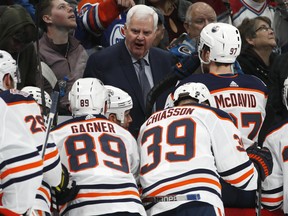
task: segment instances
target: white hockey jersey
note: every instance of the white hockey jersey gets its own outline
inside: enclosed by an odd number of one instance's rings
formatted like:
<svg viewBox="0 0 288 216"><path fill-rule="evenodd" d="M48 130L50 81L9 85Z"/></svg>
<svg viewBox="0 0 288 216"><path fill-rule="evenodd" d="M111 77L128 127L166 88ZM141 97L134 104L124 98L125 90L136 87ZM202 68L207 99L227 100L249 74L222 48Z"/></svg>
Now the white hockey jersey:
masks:
<svg viewBox="0 0 288 216"><path fill-rule="evenodd" d="M0 161L1 179L0 206L19 214L25 213L28 209L32 207L37 191L41 183L42 179L43 161L36 148L37 142L27 127L23 113L27 112L27 116L32 116L36 112L35 107L40 111L39 107L32 97L27 94L24 94L16 90L12 90L8 91L0 92L0 118L1 122L0 133Z"/></svg>
<svg viewBox="0 0 288 216"><path fill-rule="evenodd" d="M268 17L271 21L273 24L274 16L274 8L268 4L270 2L267 0L262 1L248 0L231 0L229 1L232 11L232 22L234 26L238 27L246 17L251 19L260 16L264 16Z"/></svg>
<svg viewBox="0 0 288 216"><path fill-rule="evenodd" d="M288 120L279 124L271 129L270 133L266 137L265 142L264 140L263 146L267 147L271 151L273 158L273 169L272 174L268 176L265 180L262 185L263 190L262 191L262 203L264 207L271 210L279 208L282 206L285 214L288 214L288 133L287 135L288 127Z"/></svg>
<svg viewBox="0 0 288 216"><path fill-rule="evenodd" d="M214 106L230 114L233 119L236 126L241 132L245 150L258 139L258 135L266 115L265 106L266 108L268 90L265 84L261 80L254 76L243 74L228 74L218 75L210 73L208 74L194 74L181 81L178 85L189 82L200 82L206 85L210 92L214 100Z"/></svg>
<svg viewBox="0 0 288 216"><path fill-rule="evenodd" d="M29 94L22 92L21 93L17 90L10 90L2 93L3 98L9 98L13 95L13 102L14 106L12 107L15 113L17 112L23 118L26 125L27 129L32 136L35 141L35 144L41 157L42 157L42 148L45 140L46 130L45 125L43 119L41 115L41 111L39 105L35 101ZM57 148L54 143L48 143L46 147L45 152L43 172L43 179L41 187L39 187L33 207L33 209L38 210L49 212L50 214L51 198L50 186L56 186L60 184L61 178L61 171L60 156ZM26 109L21 106L15 106L24 99L16 94L23 95L29 99L29 103L26 104L27 108Z"/></svg>
<svg viewBox="0 0 288 216"><path fill-rule="evenodd" d="M72 180L76 181L77 186L80 190L74 200L60 207L60 211L61 215L99 215L120 212L126 212L139 213L146 216L145 210L141 202L137 184L135 179L138 175L139 163L139 154L136 141L132 135L126 130L118 125L108 120L103 116L87 116L87 120L84 116L69 120L55 127L50 134L49 140L56 143L59 148L61 161L67 168L71 175Z"/></svg>
<svg viewBox="0 0 288 216"><path fill-rule="evenodd" d="M151 197L175 195L188 195L190 198L186 201L180 201L151 203L145 206L148 215L153 215L173 209L182 204L192 201L199 201L208 203L216 207L224 214L223 204L221 198L221 186L219 180L219 173L223 179L231 184L244 190L253 190L257 188L257 180L258 174L243 147L240 133L233 123L229 115L221 110L198 104L188 106L181 106L167 109L153 114L147 120L141 127L139 136L137 141L140 149L140 182L143 189L143 198Z"/></svg>

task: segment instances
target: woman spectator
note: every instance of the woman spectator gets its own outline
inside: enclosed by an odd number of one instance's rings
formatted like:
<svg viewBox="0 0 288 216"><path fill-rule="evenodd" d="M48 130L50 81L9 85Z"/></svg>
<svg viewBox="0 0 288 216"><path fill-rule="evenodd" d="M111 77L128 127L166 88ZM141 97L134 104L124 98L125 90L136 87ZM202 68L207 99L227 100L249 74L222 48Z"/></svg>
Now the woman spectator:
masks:
<svg viewBox="0 0 288 216"><path fill-rule="evenodd" d="M254 75L261 79L269 88L270 83L268 79L268 75L269 73L274 59L277 54L273 53L273 50L276 46L276 42L273 28L271 26L271 21L269 18L260 16L252 19L247 18L243 20L242 24L238 28L240 32L242 40L242 46L241 53L237 59L241 66L244 73Z"/></svg>

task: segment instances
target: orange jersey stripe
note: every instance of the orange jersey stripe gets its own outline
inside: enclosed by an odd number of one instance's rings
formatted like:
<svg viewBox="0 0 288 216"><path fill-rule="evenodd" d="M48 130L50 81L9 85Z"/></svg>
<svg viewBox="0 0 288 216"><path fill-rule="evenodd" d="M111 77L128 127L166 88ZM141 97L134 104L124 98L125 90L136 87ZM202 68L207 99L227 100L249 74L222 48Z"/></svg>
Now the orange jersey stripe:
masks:
<svg viewBox="0 0 288 216"><path fill-rule="evenodd" d="M221 186L219 182L208 178L193 178L195 179L191 179L180 182L175 183L168 185L165 186L156 190L150 194L147 195L147 197L152 197L156 196L160 193L167 190L178 187L190 184L197 183L202 183L202 182L216 185L221 191Z"/></svg>
<svg viewBox="0 0 288 216"><path fill-rule="evenodd" d="M86 194L82 193L81 195L81 193L76 196L76 199L79 198L93 197L110 196L116 196L129 195L133 195L139 197L140 197L138 192L133 191L123 191L121 192L104 193L84 193Z"/></svg>
<svg viewBox="0 0 288 216"><path fill-rule="evenodd" d="M38 189L38 190L44 193L48 200L51 200L51 197L45 188L41 187L39 188Z"/></svg>
<svg viewBox="0 0 288 216"><path fill-rule="evenodd" d="M37 102L30 100L32 101L19 101L7 103L8 106L10 106L22 104L32 104Z"/></svg>
<svg viewBox="0 0 288 216"><path fill-rule="evenodd" d="M39 167L43 165L43 161L41 160L33 163L32 163L20 166L13 168L7 170L2 173L1 178L2 179L9 175L10 174L11 174L27 170Z"/></svg>
<svg viewBox="0 0 288 216"><path fill-rule="evenodd" d="M283 196L275 198L262 198L261 201L264 202L279 202L283 201Z"/></svg>
<svg viewBox="0 0 288 216"><path fill-rule="evenodd" d="M225 181L231 184L237 184L244 180L254 173L254 169L253 168L251 169L247 172L245 173L241 176L240 177L233 180L227 180Z"/></svg>
<svg viewBox="0 0 288 216"><path fill-rule="evenodd" d="M46 155L45 153L44 161L48 160L58 155L58 149L55 149L55 151L51 152L48 154Z"/></svg>

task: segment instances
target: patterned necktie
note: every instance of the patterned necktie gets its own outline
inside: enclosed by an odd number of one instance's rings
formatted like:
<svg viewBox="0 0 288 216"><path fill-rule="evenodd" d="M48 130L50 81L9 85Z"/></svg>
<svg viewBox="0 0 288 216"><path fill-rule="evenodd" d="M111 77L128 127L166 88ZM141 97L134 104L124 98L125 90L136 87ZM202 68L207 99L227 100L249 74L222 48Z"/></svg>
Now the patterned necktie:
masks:
<svg viewBox="0 0 288 216"><path fill-rule="evenodd" d="M145 72L145 64L146 64L144 59L140 59L137 61L139 65L139 81L142 91L144 102L145 108L146 106L147 94L148 94L151 88L151 87Z"/></svg>

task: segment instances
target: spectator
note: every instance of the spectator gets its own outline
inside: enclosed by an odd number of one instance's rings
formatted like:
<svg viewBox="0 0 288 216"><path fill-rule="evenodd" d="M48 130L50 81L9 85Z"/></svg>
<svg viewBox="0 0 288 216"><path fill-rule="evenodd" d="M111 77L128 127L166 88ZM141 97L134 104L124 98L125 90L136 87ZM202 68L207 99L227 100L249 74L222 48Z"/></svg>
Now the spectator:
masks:
<svg viewBox="0 0 288 216"><path fill-rule="evenodd" d="M235 0L229 0L230 5L232 12L232 24L237 27L242 23L245 18L249 18L251 19L260 16L264 16L268 17L271 21L273 24L274 13L274 9L272 5L269 5L270 1L268 0L241 0L243 1Z"/></svg>
<svg viewBox="0 0 288 216"><path fill-rule="evenodd" d="M17 61L18 69L18 79L17 88L21 89L25 86L36 86L36 76L38 75L37 68L37 61L36 52L32 42L36 37L36 28L34 22L31 17L28 13L22 6L18 5L12 5L10 6L0 6L0 49L6 51L11 54L13 58Z"/></svg>
<svg viewBox="0 0 288 216"><path fill-rule="evenodd" d="M271 85L269 93L268 102L272 105L272 109L273 109L275 113L274 124L278 123L288 118L288 112L286 108L283 104L282 101L282 97L283 93L287 94L287 90L288 86L287 83L283 84L288 76L288 70L287 72L288 64L288 53L286 53L276 57L271 68L271 72L269 74L269 78L271 82ZM270 126L273 125L271 122Z"/></svg>
<svg viewBox="0 0 288 216"><path fill-rule="evenodd" d="M133 120L128 130L136 137L141 125L144 121L145 117L145 107L147 90L162 80L166 74L170 72L172 64L172 56L166 51L156 48L151 47L155 37L155 33L157 26L157 13L151 8L144 5L136 5L128 11L127 17L127 21L125 25L125 40L103 50L95 53L89 57L86 68L84 73L84 77L96 77L103 81L105 84L114 86L124 90L130 95L133 101L133 107L130 113ZM145 89L146 93L142 95L142 89L139 83L144 80L139 78L142 75L146 75L147 85L151 85ZM157 110L161 109L164 105L166 97L167 97L165 93L157 100L156 107ZM145 65L140 67L139 60L145 58Z"/></svg>
<svg viewBox="0 0 288 216"><path fill-rule="evenodd" d="M276 0L277 5L275 9L274 22L274 28L278 46L281 50L281 54L282 53L288 52L288 30L287 32L288 26L288 4L287 0Z"/></svg>
<svg viewBox="0 0 288 216"><path fill-rule="evenodd" d="M130 123L132 122L132 118L130 114L130 110L133 108L133 104L132 99L127 93L122 90L118 88L113 86L105 85L105 88L107 88L110 102L110 104L105 115L109 120L119 125L128 130L129 128Z"/></svg>
<svg viewBox="0 0 288 216"><path fill-rule="evenodd" d="M0 201L1 205L0 209L5 208L11 212L5 215L23 214L29 210L33 205L36 195L37 190L41 184L43 164L42 159L38 152L37 148L38 144L44 144L42 143L38 143L30 129L34 130L38 128L40 134L44 131L42 121L36 123L37 116L41 117L39 106L34 101L34 99L27 94L14 89L14 83L16 76L16 62L8 52L1 50L0 53L0 76L1 80L0 85L0 116L2 124L0 131L1 143L0 141L1 185L1 197ZM35 123L34 127L27 122L29 118L34 118Z"/></svg>
<svg viewBox="0 0 288 216"><path fill-rule="evenodd" d="M241 53L237 59L244 73L254 75L259 78L269 87L270 85L268 74L270 73L272 62L273 64L274 59L277 54L272 52L276 45L275 35L272 27L271 26L271 21L266 17L257 17L251 19L247 18L243 20L242 24L238 28L240 32L243 44L241 49Z"/></svg>
<svg viewBox="0 0 288 216"><path fill-rule="evenodd" d="M34 21L36 20L35 13L35 6L28 1L30 0L14 0L14 4L18 4L24 7L30 15Z"/></svg>
<svg viewBox="0 0 288 216"><path fill-rule="evenodd" d="M60 214L63 215L67 214L72 216L89 215L134 216L146 215L144 208L141 202L140 197L135 178L138 176L139 160L139 155L136 141L129 132L117 124L107 120L104 115L106 111L108 103L108 91L103 85L101 81L95 78L86 78L82 79L78 79L74 84L69 94L71 108L74 118L63 123L55 127L49 136L59 147L61 154L61 160L71 174L71 178L76 181L79 191L76 197L70 202L60 207Z"/></svg>
<svg viewBox="0 0 288 216"><path fill-rule="evenodd" d="M200 32L206 25L212 22L216 22L216 14L213 8L209 5L203 2L198 2L189 6L186 13L184 25L187 33L181 35L178 39L173 41L169 46L169 51L175 55L180 61L184 58L190 55L197 50L197 45L199 41ZM201 73L200 67L195 73Z"/></svg>
<svg viewBox="0 0 288 216"><path fill-rule="evenodd" d="M187 9L191 4L191 2L184 0L147 0L145 5L152 6L156 8L157 8L163 13L165 22L165 30L167 31L166 38L163 39L163 45L166 47L174 40L180 36L181 34L185 32L185 29L183 25L184 24L185 16Z"/></svg>
<svg viewBox="0 0 288 216"><path fill-rule="evenodd" d="M151 6L156 12L158 16L158 21L156 33L156 36L153 42L153 46L156 47L163 48L161 49L166 49L167 47L163 44L163 40L166 34L168 33L165 30L165 25L164 16L162 12L158 9L154 7Z"/></svg>
<svg viewBox="0 0 288 216"><path fill-rule="evenodd" d="M71 115L69 109L68 94L75 80L83 76L84 71L88 57L88 55L80 42L69 33L76 28L76 19L71 6L65 0L44 0L39 3L38 9L39 9L38 13L41 19L40 22L40 26L45 31L39 42L39 52L41 60L47 64L53 71L58 81L60 93L60 104L58 112L59 115ZM49 94L52 92L52 88L48 82L45 82L44 88ZM38 81L41 81L39 77Z"/></svg>
<svg viewBox="0 0 288 216"><path fill-rule="evenodd" d="M193 74L180 82L179 85L189 82L200 82L205 84L213 97L214 106L227 112L233 117L236 127L241 131L244 148L246 149L254 143L258 141L258 135L266 114L265 110L268 91L266 85L258 78L250 75L242 74L235 74L231 66L235 61L240 52L241 46L241 39L240 34L237 28L231 25L224 23L210 23L201 31L199 47L198 49L202 68L205 74ZM251 208L255 206L255 191L246 192L242 191L223 182L223 200L225 207L238 207Z"/></svg>
<svg viewBox="0 0 288 216"><path fill-rule="evenodd" d="M195 216L210 215L224 215L224 210L221 198L221 186L219 180L219 175L229 183L244 190L255 190L257 187L257 182L258 174L248 157L241 140L241 134L234 125L230 116L221 110L207 106L211 100L211 96L206 86L201 83L186 83L176 89L173 95L175 107L152 114L142 126L137 141L140 148L140 182L143 189L142 195L146 210L148 215L169 216L173 215L178 216L191 215ZM254 154L262 158L260 151L266 155L271 159L262 162L270 167L272 162L271 152L258 149L253 146L246 149L250 155L252 148L260 152ZM270 173L273 168L269 167Z"/></svg>
<svg viewBox="0 0 288 216"><path fill-rule="evenodd" d="M217 16L217 22L222 22L230 24L232 24L231 13L230 7L229 3L224 1L225 0L202 0L201 2L204 2L208 4L211 8L215 9L215 12ZM200 1L194 0L189 0L194 4Z"/></svg>
<svg viewBox="0 0 288 216"><path fill-rule="evenodd" d="M77 19L78 26L75 32L75 37L80 40L89 54L91 54L96 51L99 45L105 47L113 45L122 40L124 37L123 33L127 10L136 4L133 0L109 0L105 1L95 0L80 0L76 11Z"/></svg>

